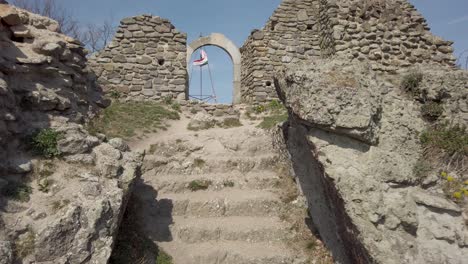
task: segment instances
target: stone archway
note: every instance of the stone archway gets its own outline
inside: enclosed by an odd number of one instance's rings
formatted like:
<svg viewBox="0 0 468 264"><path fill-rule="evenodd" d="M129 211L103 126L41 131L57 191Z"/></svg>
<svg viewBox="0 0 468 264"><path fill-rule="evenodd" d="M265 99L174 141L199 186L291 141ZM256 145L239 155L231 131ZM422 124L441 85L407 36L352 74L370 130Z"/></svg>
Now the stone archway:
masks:
<svg viewBox="0 0 468 264"><path fill-rule="evenodd" d="M212 33L211 35L204 37L199 38L188 45L187 50L187 65L190 65L191 61L191 57L194 51L204 46L210 46L208 45L216 46L224 50L230 57L232 61L234 70L233 77L233 104L238 104L241 100L241 54L239 48L230 40L222 34L218 33Z"/></svg>

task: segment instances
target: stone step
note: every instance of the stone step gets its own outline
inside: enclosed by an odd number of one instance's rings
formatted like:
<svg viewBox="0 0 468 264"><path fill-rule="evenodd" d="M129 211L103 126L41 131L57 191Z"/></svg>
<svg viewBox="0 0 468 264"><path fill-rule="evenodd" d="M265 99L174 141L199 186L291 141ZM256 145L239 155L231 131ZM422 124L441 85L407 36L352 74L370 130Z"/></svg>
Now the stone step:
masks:
<svg viewBox="0 0 468 264"><path fill-rule="evenodd" d="M256 190L277 188L280 179L275 173L267 171L262 172L250 172L245 174L237 173L211 173L196 175L161 174L156 176L146 175L144 177L146 183L156 188L160 193L172 192L174 193L189 192L193 191L189 188L191 183L200 182L205 182L209 181L212 183L208 185L208 190L222 191L232 189L247 189Z"/></svg>
<svg viewBox="0 0 468 264"><path fill-rule="evenodd" d="M222 192L208 191L203 191L187 193L172 193L160 194L157 198L158 202L157 211L160 216L184 216L207 217L234 216L276 216L280 213L281 207L281 201L276 195L268 191L236 190L227 190Z"/></svg>
<svg viewBox="0 0 468 264"><path fill-rule="evenodd" d="M216 173L235 172L244 173L268 170L273 170L278 163L279 159L278 155L265 155L253 157L245 157L241 155L234 158L228 158L218 155L221 157L198 156L188 157L183 160L175 158L169 158L154 156L149 156L145 157L144 167L143 171L151 175L172 174L199 174Z"/></svg>
<svg viewBox="0 0 468 264"><path fill-rule="evenodd" d="M305 257L296 255L289 250L285 245L272 244L268 243L252 243L219 241L217 242L210 242L193 244L171 243L158 243L159 246L174 258L174 264L304 264L308 263Z"/></svg>
<svg viewBox="0 0 468 264"><path fill-rule="evenodd" d="M231 217L194 218L178 216L172 217L158 218L156 222L152 223L150 228L158 233L160 237L172 237L172 239L181 241L188 244L215 241L243 241L248 243L267 242L275 243L294 237L294 232L287 228L287 223L282 222L278 217L239 217L237 216ZM171 234L167 234L168 230Z"/></svg>

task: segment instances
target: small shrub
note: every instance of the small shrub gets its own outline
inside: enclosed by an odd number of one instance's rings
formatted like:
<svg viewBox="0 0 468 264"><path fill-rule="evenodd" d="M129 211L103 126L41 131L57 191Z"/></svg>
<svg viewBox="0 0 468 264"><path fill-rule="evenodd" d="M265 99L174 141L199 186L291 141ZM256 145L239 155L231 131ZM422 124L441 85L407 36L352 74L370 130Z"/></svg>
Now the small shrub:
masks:
<svg viewBox="0 0 468 264"><path fill-rule="evenodd" d="M253 111L257 114L260 114L266 111L266 107L263 105L260 105L253 107Z"/></svg>
<svg viewBox="0 0 468 264"><path fill-rule="evenodd" d="M231 188L235 186L235 183L232 181L228 180L223 182L223 186L227 188Z"/></svg>
<svg viewBox="0 0 468 264"><path fill-rule="evenodd" d="M57 142L62 138L62 134L51 128L46 128L48 129L43 129L38 132L32 136L31 143L33 150L36 154L41 155L47 158L57 157L61 154L57 146Z"/></svg>
<svg viewBox="0 0 468 264"><path fill-rule="evenodd" d="M46 193L48 193L50 190L51 185L53 185L54 181L55 180L44 178L42 180L41 178L38 182L39 191Z"/></svg>
<svg viewBox="0 0 468 264"><path fill-rule="evenodd" d="M273 112L281 111L285 109L282 103L278 100L273 100L269 102L267 106L267 109Z"/></svg>
<svg viewBox="0 0 468 264"><path fill-rule="evenodd" d="M54 213L58 212L60 210L65 207L69 204L70 204L70 200L66 199L64 200L58 201L54 201L52 204L52 209Z"/></svg>
<svg viewBox="0 0 468 264"><path fill-rule="evenodd" d="M415 164L413 168L413 174L418 178L424 178L428 176L426 175L432 171L432 167L430 163L427 161L423 159L419 159Z"/></svg>
<svg viewBox="0 0 468 264"><path fill-rule="evenodd" d="M158 256L156 258L156 264L172 264L173 262L173 260L171 256L164 251L160 249L158 251Z"/></svg>
<svg viewBox="0 0 468 264"><path fill-rule="evenodd" d="M447 123L443 124L439 124L430 128L422 133L420 137L421 143L427 148L437 151L437 150L442 151L449 155L453 155L458 153L462 155L468 155L468 134L466 131L466 127L458 124L454 125L450 125Z"/></svg>
<svg viewBox="0 0 468 264"><path fill-rule="evenodd" d="M195 108L191 108L190 113L193 114L197 114L198 112Z"/></svg>
<svg viewBox="0 0 468 264"><path fill-rule="evenodd" d="M270 129L274 127L278 124L285 122L288 118L288 114L284 113L286 114L278 114L270 116L265 117L264 120L260 123L258 127L265 129Z"/></svg>
<svg viewBox="0 0 468 264"><path fill-rule="evenodd" d="M116 99L120 98L121 96L120 92L113 90L108 93L109 97Z"/></svg>
<svg viewBox="0 0 468 264"><path fill-rule="evenodd" d="M238 118L227 118L223 120L223 122L219 125L224 128L229 128L238 127L242 126L242 124Z"/></svg>
<svg viewBox="0 0 468 264"><path fill-rule="evenodd" d="M204 180L193 180L195 181L190 182L188 188L193 192L201 190L206 190L212 185L212 181Z"/></svg>
<svg viewBox="0 0 468 264"><path fill-rule="evenodd" d="M173 102L173 97L170 95L166 96L162 98L163 103L167 105L171 105Z"/></svg>
<svg viewBox="0 0 468 264"><path fill-rule="evenodd" d="M181 112L181 105L178 103L173 103L171 106L171 107L174 111Z"/></svg>
<svg viewBox="0 0 468 264"><path fill-rule="evenodd" d="M421 109L422 115L426 118L431 121L435 121L436 120L443 114L444 110L442 104L435 102L430 102L423 105L422 105Z"/></svg>
<svg viewBox="0 0 468 264"><path fill-rule="evenodd" d="M419 95L421 93L420 88L419 86L423 79L423 74L419 72L413 72L404 76L402 80L401 85L404 91L411 94L415 96Z"/></svg>
<svg viewBox="0 0 468 264"><path fill-rule="evenodd" d="M15 255L21 257L19 258L24 258L29 255L33 253L35 249L35 233L30 229L28 229L27 233L22 236L19 240L14 243L14 249Z"/></svg>
<svg viewBox="0 0 468 264"><path fill-rule="evenodd" d="M198 168L204 167L206 163L203 159L199 158L195 158L197 159L194 159L194 161L193 165Z"/></svg>
<svg viewBox="0 0 468 264"><path fill-rule="evenodd" d="M154 144L150 145L149 153L152 154L154 154L156 151L158 147L158 144Z"/></svg>
<svg viewBox="0 0 468 264"><path fill-rule="evenodd" d="M447 198L451 199L455 202L459 202L463 200L465 198L463 197L468 197L468 186L461 180L450 175L448 175L445 171L441 172L441 176L444 181L442 186L442 190L443 190Z"/></svg>
<svg viewBox="0 0 468 264"><path fill-rule="evenodd" d="M11 180L2 190L2 192L5 196L17 201L24 202L28 202L30 199L30 195L32 192L32 188L29 186L23 183L12 181Z"/></svg>

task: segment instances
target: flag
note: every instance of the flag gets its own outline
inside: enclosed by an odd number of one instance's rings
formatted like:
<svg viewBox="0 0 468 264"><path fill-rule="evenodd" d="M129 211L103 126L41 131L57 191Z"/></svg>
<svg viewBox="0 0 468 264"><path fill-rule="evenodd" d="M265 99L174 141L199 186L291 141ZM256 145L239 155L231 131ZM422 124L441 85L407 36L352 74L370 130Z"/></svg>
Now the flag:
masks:
<svg viewBox="0 0 468 264"><path fill-rule="evenodd" d="M208 57L205 51L203 50L201 50L200 54L200 58L199 60L195 60L193 63L194 66L203 66L207 64L208 64Z"/></svg>

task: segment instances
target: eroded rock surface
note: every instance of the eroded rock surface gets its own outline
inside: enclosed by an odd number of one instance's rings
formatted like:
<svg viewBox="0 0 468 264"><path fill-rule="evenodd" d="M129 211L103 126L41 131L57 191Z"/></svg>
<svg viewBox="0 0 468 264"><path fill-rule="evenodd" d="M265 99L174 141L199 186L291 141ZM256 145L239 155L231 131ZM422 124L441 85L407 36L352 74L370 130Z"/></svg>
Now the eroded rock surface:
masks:
<svg viewBox="0 0 468 264"><path fill-rule="evenodd" d="M446 198L439 188L433 187L439 180L437 176L425 178L417 177L412 170L423 152L418 135L427 126L422 117L419 102L399 89L401 75L376 75L366 64L346 63L344 59L337 58L333 60L319 60L307 66L298 66L281 74L277 82L280 88L280 93L291 114L289 123L285 128L288 146L302 190L308 199L310 209L322 237L334 254L335 259L342 263L464 263L468 254L467 236L468 230L461 206ZM468 74L462 71L448 68L420 67L420 71L426 75L420 87L430 95L446 94L441 99L447 109L444 115L452 120L466 124L466 112L463 101L466 97Z"/></svg>
<svg viewBox="0 0 468 264"><path fill-rule="evenodd" d="M91 136L82 125L99 109L110 103L102 98L100 89L95 83L95 78L86 65L86 52L81 43L58 32L58 22L0 3L0 264L23 263L107 263L113 247L114 239L134 181L139 175L139 169L143 155L129 152L129 148L119 139L113 139L106 143L103 136ZM49 159L34 155L28 148L29 137L35 132L49 127L60 135L57 146L62 159Z"/></svg>

